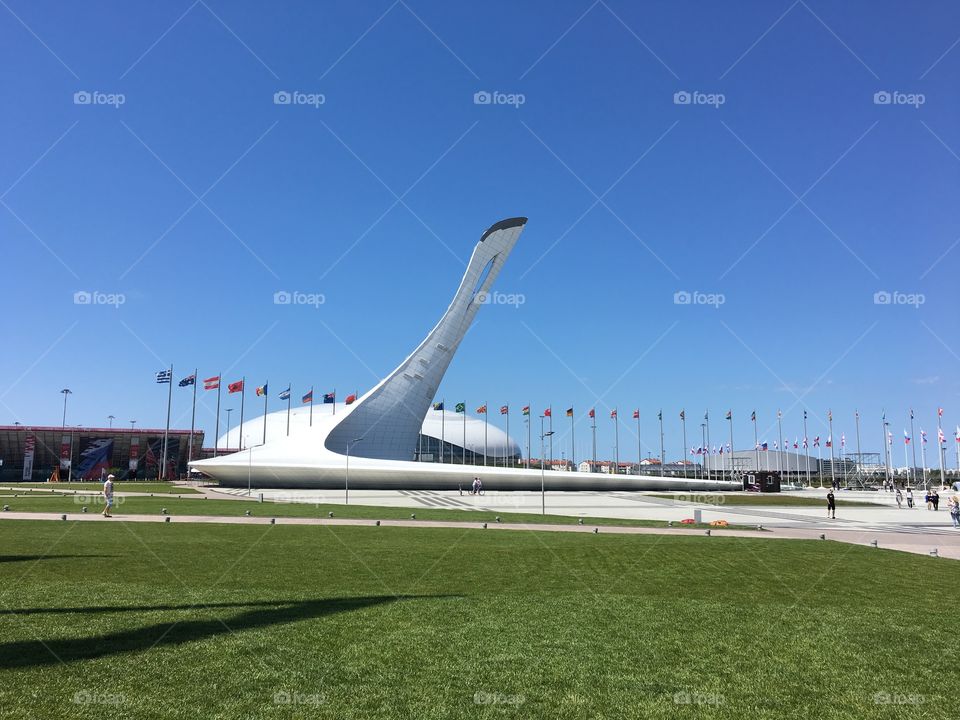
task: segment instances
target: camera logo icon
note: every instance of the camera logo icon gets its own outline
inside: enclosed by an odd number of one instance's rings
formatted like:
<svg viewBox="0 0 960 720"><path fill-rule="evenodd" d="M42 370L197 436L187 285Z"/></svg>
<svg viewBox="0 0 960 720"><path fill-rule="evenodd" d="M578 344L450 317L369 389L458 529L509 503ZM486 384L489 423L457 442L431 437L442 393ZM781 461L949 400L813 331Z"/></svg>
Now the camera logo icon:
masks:
<svg viewBox="0 0 960 720"><path fill-rule="evenodd" d="M288 305L292 303L292 294L287 291L278 291L274 293L273 300L275 305Z"/></svg>
<svg viewBox="0 0 960 720"><path fill-rule="evenodd" d="M488 105L492 103L492 94L487 91L479 91L473 94L474 104L479 105Z"/></svg>
<svg viewBox="0 0 960 720"><path fill-rule="evenodd" d="M87 105L91 104L92 100L92 96L90 92L86 91L78 91L73 94L73 100L74 104L79 105Z"/></svg>
<svg viewBox="0 0 960 720"><path fill-rule="evenodd" d="M674 93L673 97L673 101L675 105L687 105L691 104L692 97L690 93L686 91L679 91Z"/></svg>
<svg viewBox="0 0 960 720"><path fill-rule="evenodd" d="M273 96L273 101L275 105L287 105L291 104L292 98L291 92L283 91L276 91Z"/></svg>
<svg viewBox="0 0 960 720"><path fill-rule="evenodd" d="M81 305L87 305L91 304L93 297L91 292L85 291L76 291L73 296L74 304Z"/></svg>
<svg viewBox="0 0 960 720"><path fill-rule="evenodd" d="M692 296L690 292L686 291L678 291L674 293L674 304L681 305L687 305L691 304L692 300Z"/></svg>
<svg viewBox="0 0 960 720"><path fill-rule="evenodd" d="M874 93L873 100L874 104L879 105L887 105L891 104L892 100L892 96L890 92L886 91L879 91Z"/></svg>
<svg viewBox="0 0 960 720"><path fill-rule="evenodd" d="M873 296L874 304L879 305L887 305L891 304L892 300L892 296L890 292L886 291L876 291Z"/></svg>

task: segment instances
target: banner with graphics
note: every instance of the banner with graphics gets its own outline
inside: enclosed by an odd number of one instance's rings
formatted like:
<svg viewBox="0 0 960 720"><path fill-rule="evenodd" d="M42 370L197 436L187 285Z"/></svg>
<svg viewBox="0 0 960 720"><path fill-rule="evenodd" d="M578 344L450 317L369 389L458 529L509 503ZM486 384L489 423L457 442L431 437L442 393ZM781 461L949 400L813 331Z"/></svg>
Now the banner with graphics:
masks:
<svg viewBox="0 0 960 720"><path fill-rule="evenodd" d="M128 469L131 471L137 471L138 467L140 447L140 436L135 436L131 438Z"/></svg>
<svg viewBox="0 0 960 720"><path fill-rule="evenodd" d="M150 476L156 474L158 478L161 469L163 453L163 436L148 439L148 449L146 455L146 459L147 465L152 469L149 471ZM180 442L178 438L174 437L170 437L168 441L167 456L167 479L172 480L176 479L177 467L179 456L179 450Z"/></svg>
<svg viewBox="0 0 960 720"><path fill-rule="evenodd" d="M31 434L25 438L23 471L22 478L25 482L32 479L36 440L35 436Z"/></svg>
<svg viewBox="0 0 960 720"><path fill-rule="evenodd" d="M80 458L76 474L79 479L88 480L97 480L109 469L112 458L114 440L110 438L84 438L81 442Z"/></svg>
<svg viewBox="0 0 960 720"><path fill-rule="evenodd" d="M69 470L71 463L71 441L72 439L70 435L63 435L62 438L60 448L60 470Z"/></svg>

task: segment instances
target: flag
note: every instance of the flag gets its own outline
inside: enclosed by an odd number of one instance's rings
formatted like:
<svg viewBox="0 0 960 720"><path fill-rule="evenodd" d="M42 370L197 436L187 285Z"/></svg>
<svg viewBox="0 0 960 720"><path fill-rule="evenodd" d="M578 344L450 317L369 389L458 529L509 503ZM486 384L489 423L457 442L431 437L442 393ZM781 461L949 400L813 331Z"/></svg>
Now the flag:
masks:
<svg viewBox="0 0 960 720"><path fill-rule="evenodd" d="M828 435L825 445L828 449L832 447L832 435Z"/></svg>
<svg viewBox="0 0 960 720"><path fill-rule="evenodd" d="M220 383L220 376L214 376L204 380L204 390L208 390L219 389Z"/></svg>
<svg viewBox="0 0 960 720"><path fill-rule="evenodd" d="M238 392L242 392L244 388L244 380L234 382L228 384L228 394Z"/></svg>
<svg viewBox="0 0 960 720"><path fill-rule="evenodd" d="M171 382L171 370L167 369L156 373L156 381L158 384L169 383Z"/></svg>
<svg viewBox="0 0 960 720"><path fill-rule="evenodd" d="M793 448L796 449L799 447L798 439L796 437L795 440L793 444Z"/></svg>
<svg viewBox="0 0 960 720"><path fill-rule="evenodd" d="M943 409L941 406L937 411L938 417L942 417L943 415Z"/></svg>
<svg viewBox="0 0 960 720"><path fill-rule="evenodd" d="M345 405L349 405L356 401L357 397L357 395L355 394L351 394L346 397L345 401Z"/></svg>
<svg viewBox="0 0 960 720"><path fill-rule="evenodd" d="M705 422L709 420L709 411L705 411L704 418Z"/></svg>
<svg viewBox="0 0 960 720"><path fill-rule="evenodd" d="M595 409L593 408L591 408L588 413L588 417L591 418L595 418Z"/></svg>
<svg viewBox="0 0 960 720"><path fill-rule="evenodd" d="M302 396L302 403L304 404L313 403L313 391L312 389Z"/></svg>
<svg viewBox="0 0 960 720"><path fill-rule="evenodd" d="M905 429L904 429L903 433L904 437L904 444L908 446L911 440L911 439L909 435Z"/></svg>
<svg viewBox="0 0 960 720"><path fill-rule="evenodd" d="M828 417L828 421L832 420L832 410L828 410L827 417Z"/></svg>
<svg viewBox="0 0 960 720"><path fill-rule="evenodd" d="M461 402L456 404L455 408L455 412L458 413L465 413L465 402Z"/></svg>
<svg viewBox="0 0 960 720"><path fill-rule="evenodd" d="M728 410L725 417L726 420L732 420L732 410Z"/></svg>
<svg viewBox="0 0 960 720"><path fill-rule="evenodd" d="M479 414L487 414L487 405L485 404L476 409L476 413Z"/></svg>
<svg viewBox="0 0 960 720"><path fill-rule="evenodd" d="M926 432L922 429L920 431L922 444L926 444L927 442L927 436Z"/></svg>
<svg viewBox="0 0 960 720"><path fill-rule="evenodd" d="M262 386L256 387L255 393L258 397L267 395L268 389L267 383L266 384Z"/></svg>
<svg viewBox="0 0 960 720"><path fill-rule="evenodd" d="M956 428L955 435L955 439L957 443L960 443L960 426L959 424Z"/></svg>
<svg viewBox="0 0 960 720"><path fill-rule="evenodd" d="M915 416L914 417L914 412L912 408L910 410L910 419L913 420Z"/></svg>
<svg viewBox="0 0 960 720"><path fill-rule="evenodd" d="M635 409L633 412L633 416L632 414L633 419L639 419L640 415L639 413L639 409Z"/></svg>
<svg viewBox="0 0 960 720"><path fill-rule="evenodd" d="M279 393L279 399L284 400L288 400L291 395L291 389L288 385L288 388L284 390Z"/></svg>
<svg viewBox="0 0 960 720"><path fill-rule="evenodd" d="M938 428L938 442L942 445L945 441L945 437L943 432L941 428Z"/></svg>
<svg viewBox="0 0 960 720"><path fill-rule="evenodd" d="M616 419L617 417L617 410L615 409L610 412L610 418L612 419Z"/></svg>
<svg viewBox="0 0 960 720"><path fill-rule="evenodd" d="M552 417L552 407L550 408L545 409L544 413L544 417Z"/></svg>
<svg viewBox="0 0 960 720"><path fill-rule="evenodd" d="M887 436L888 445L892 445L892 432L888 431ZM924 437L924 442L926 442L926 440Z"/></svg>
<svg viewBox="0 0 960 720"><path fill-rule="evenodd" d="M806 436L805 436L802 443L802 446L804 449L808 449L808 440Z"/></svg>
<svg viewBox="0 0 960 720"><path fill-rule="evenodd" d="M780 409L778 409L777 413L777 417L780 418L782 418L782 413Z"/></svg>
<svg viewBox="0 0 960 720"><path fill-rule="evenodd" d="M807 412L805 409L803 412L803 418L805 421L808 417Z"/></svg>
<svg viewBox="0 0 960 720"><path fill-rule="evenodd" d="M185 387L195 385L196 381L196 374L192 374L184 378L178 382L179 387Z"/></svg>
<svg viewBox="0 0 960 720"><path fill-rule="evenodd" d="M858 421L859 417L859 413L858 411L859 410L855 411L855 417Z"/></svg>
<svg viewBox="0 0 960 720"><path fill-rule="evenodd" d="M522 415L527 416L531 415L530 414L530 406L523 406L521 411Z"/></svg>
<svg viewBox="0 0 960 720"><path fill-rule="evenodd" d="M820 436L816 436L814 439L813 443L814 447L819 447L820 445Z"/></svg>
<svg viewBox="0 0 960 720"><path fill-rule="evenodd" d="M763 442L761 445L761 449L762 451L766 451L768 450L768 446L767 442ZM776 448L776 442L775 444L775 450Z"/></svg>
<svg viewBox="0 0 960 720"><path fill-rule="evenodd" d="M438 411L443 411L444 409L444 404L441 400L441 402L437 402L433 403L433 410Z"/></svg>
<svg viewBox="0 0 960 720"><path fill-rule="evenodd" d="M574 409L575 408L571 407L566 410L566 416L569 417L573 417L574 415Z"/></svg>
<svg viewBox="0 0 960 720"><path fill-rule="evenodd" d="M685 410L681 410L679 416L681 420L685 420Z"/></svg>
<svg viewBox="0 0 960 720"><path fill-rule="evenodd" d="M773 449L776 451L779 449L778 442L774 441L773 445ZM761 449L766 450L766 443L763 443Z"/></svg>
<svg viewBox="0 0 960 720"><path fill-rule="evenodd" d="M336 396L334 391L323 395L323 404L334 404ZM312 390L311 393L312 396Z"/></svg>
<svg viewBox="0 0 960 720"><path fill-rule="evenodd" d="M845 435L843 432L841 435L841 448L845 448Z"/></svg>
<svg viewBox="0 0 960 720"><path fill-rule="evenodd" d="M662 421L662 410L660 411L658 411L658 420Z"/></svg>
<svg viewBox="0 0 960 720"><path fill-rule="evenodd" d="M501 415L505 415L509 414L509 407L508 405L504 405L500 407L500 413Z"/></svg>
<svg viewBox="0 0 960 720"><path fill-rule="evenodd" d="M751 414L751 420L752 422L756 422L756 413L754 409Z"/></svg>

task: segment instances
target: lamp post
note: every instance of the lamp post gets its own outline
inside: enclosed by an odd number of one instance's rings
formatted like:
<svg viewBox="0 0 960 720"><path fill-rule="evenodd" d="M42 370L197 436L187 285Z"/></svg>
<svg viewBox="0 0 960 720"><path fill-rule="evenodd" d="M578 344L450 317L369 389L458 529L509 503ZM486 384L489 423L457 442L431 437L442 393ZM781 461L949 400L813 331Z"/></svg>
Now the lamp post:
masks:
<svg viewBox="0 0 960 720"><path fill-rule="evenodd" d="M545 438L550 437L555 433L551 430L545 433L543 427L544 416L541 416L541 433L540 437L541 441L541 457L540 461L541 469L541 495L542 515L545 515L545 474L543 456L544 458L544 442Z"/></svg>
<svg viewBox="0 0 960 720"><path fill-rule="evenodd" d="M66 418L67 398L73 392L69 389L65 388L60 391L64 396L64 401L62 423L62 429L65 429L66 422Z"/></svg>
<svg viewBox="0 0 960 720"><path fill-rule="evenodd" d="M108 415L109 424L109 428L112 429L112 424L115 417L114 415Z"/></svg>
<svg viewBox="0 0 960 720"><path fill-rule="evenodd" d="M365 436L361 436L360 438L356 438L350 441L346 445L347 450L346 457L345 482L345 505L349 505L349 462L351 447L356 443L364 439Z"/></svg>
<svg viewBox="0 0 960 720"><path fill-rule="evenodd" d="M129 421L131 426L131 430L133 430L135 429L135 425L137 421L136 419L133 419Z"/></svg>

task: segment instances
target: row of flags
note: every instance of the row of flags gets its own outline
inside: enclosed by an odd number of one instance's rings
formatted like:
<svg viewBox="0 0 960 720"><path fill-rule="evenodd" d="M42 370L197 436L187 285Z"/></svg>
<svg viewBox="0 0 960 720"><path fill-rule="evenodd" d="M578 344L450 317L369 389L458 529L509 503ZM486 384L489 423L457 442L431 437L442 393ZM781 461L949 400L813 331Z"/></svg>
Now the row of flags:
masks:
<svg viewBox="0 0 960 720"><path fill-rule="evenodd" d="M218 390L221 385L221 375L206 378L202 381L204 390ZM226 384L228 394L243 392L245 388L245 381L244 379ZM172 372L168 369L156 372L156 383L161 384L172 382ZM179 380L178 387L186 387L196 385L197 377L194 373ZM268 394L268 382L255 387L255 396L265 398ZM336 391L328 393L324 393L322 402L326 404L336 403ZM313 388L301 397L303 404L309 404L313 402ZM291 387L289 386L278 394L279 399L284 400L290 399L291 393ZM345 404L349 405L356 401L357 397L355 392L346 397Z"/></svg>

